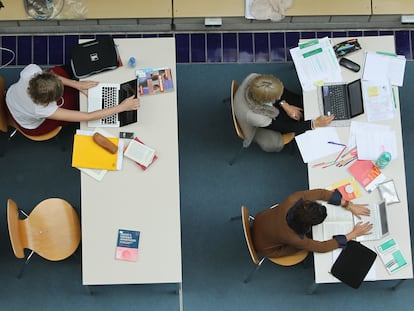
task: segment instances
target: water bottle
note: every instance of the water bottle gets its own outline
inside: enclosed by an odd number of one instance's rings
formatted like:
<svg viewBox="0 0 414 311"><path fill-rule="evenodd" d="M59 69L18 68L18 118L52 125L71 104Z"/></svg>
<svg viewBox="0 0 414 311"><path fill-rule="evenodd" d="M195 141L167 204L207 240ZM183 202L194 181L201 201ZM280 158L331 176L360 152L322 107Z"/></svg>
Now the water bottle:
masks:
<svg viewBox="0 0 414 311"><path fill-rule="evenodd" d="M135 68L136 64L136 60L135 57L130 57L128 63L128 67L131 68Z"/></svg>
<svg viewBox="0 0 414 311"><path fill-rule="evenodd" d="M375 164L379 169L383 169L384 168L388 165L391 160L391 154L389 152L385 151L383 152L382 152L376 161Z"/></svg>

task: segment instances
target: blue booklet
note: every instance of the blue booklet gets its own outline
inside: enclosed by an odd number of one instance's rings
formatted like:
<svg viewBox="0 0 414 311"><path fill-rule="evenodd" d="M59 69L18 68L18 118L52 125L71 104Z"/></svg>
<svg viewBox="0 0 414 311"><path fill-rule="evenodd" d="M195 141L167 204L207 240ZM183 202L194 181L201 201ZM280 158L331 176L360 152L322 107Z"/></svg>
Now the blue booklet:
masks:
<svg viewBox="0 0 414 311"><path fill-rule="evenodd" d="M117 240L116 253L115 258L121 260L132 261L136 261L138 257L138 252L140 233L139 231L129 230L123 229L119 229L118 232Z"/></svg>

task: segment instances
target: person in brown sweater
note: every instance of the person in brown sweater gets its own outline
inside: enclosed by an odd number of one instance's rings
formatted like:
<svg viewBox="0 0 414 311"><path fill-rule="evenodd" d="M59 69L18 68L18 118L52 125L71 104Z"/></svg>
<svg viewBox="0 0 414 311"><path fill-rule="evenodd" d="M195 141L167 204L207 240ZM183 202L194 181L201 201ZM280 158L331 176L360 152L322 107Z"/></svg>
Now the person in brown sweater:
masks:
<svg viewBox="0 0 414 311"><path fill-rule="evenodd" d="M338 208L345 208L358 217L362 215L369 215L369 210L365 204L353 204L352 202L344 200L338 190L331 191L323 189L310 190L295 192L289 196L276 207L259 212L255 217L252 227L252 232L253 242L257 252L266 257L273 258L281 257L295 253L298 249L302 249L314 252L328 252L340 247L344 248L349 240L352 240L361 235L369 234L372 229L372 224L360 222L356 224L351 232L343 235L336 235L332 239L325 241L316 241L309 237L312 226L322 223L327 215L325 206L315 202L318 200L324 201L334 205L338 205Z"/></svg>

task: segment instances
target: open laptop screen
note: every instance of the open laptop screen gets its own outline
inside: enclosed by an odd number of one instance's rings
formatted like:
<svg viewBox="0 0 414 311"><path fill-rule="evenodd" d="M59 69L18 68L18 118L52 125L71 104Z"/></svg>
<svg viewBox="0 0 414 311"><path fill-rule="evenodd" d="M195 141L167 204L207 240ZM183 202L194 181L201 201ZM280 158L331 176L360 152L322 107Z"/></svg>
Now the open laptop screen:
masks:
<svg viewBox="0 0 414 311"><path fill-rule="evenodd" d="M380 203L379 208L381 223L381 230L383 235L387 234L389 230L388 227L388 222L386 210L386 205L385 201L384 201Z"/></svg>
<svg viewBox="0 0 414 311"><path fill-rule="evenodd" d="M355 117L364 113L363 101L362 97L361 80L359 79L357 80L352 82L348 84L348 90L351 112L351 118Z"/></svg>

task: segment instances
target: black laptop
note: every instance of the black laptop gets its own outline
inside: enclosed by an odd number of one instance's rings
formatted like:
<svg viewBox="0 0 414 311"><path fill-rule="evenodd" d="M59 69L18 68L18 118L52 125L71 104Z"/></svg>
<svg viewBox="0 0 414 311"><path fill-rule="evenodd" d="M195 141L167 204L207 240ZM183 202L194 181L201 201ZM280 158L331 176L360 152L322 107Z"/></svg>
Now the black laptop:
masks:
<svg viewBox="0 0 414 311"><path fill-rule="evenodd" d="M364 113L364 109L362 93L361 80L359 79L348 83L340 83L326 84L318 88L318 97L321 113L325 115L335 115L335 119L331 124L331 126L349 126L351 119Z"/></svg>

